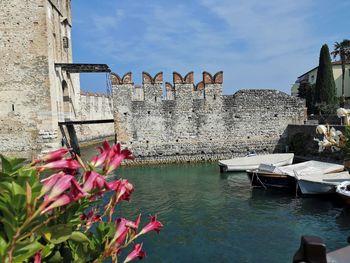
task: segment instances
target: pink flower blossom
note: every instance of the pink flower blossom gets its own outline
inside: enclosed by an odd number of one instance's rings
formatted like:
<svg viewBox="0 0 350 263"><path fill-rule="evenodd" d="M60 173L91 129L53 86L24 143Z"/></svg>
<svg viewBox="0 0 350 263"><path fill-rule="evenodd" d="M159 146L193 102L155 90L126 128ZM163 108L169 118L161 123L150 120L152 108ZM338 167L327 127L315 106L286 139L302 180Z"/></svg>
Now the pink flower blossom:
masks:
<svg viewBox="0 0 350 263"><path fill-rule="evenodd" d="M40 213L42 214L48 212L48 211L58 207L66 205L74 201L74 198L71 196L67 194L63 194L60 196L55 200L47 207Z"/></svg>
<svg viewBox="0 0 350 263"><path fill-rule="evenodd" d="M116 192L117 192L117 202L120 202L120 200L125 200L129 201L130 200L130 196L134 189L133 185L130 183L125 179L121 180L120 184Z"/></svg>
<svg viewBox="0 0 350 263"><path fill-rule="evenodd" d="M102 147L99 147L100 151L101 154L93 157L91 161L90 160L90 165L94 166L92 167L97 167L103 164L104 163L111 148L108 142L106 141L104 141L102 145Z"/></svg>
<svg viewBox="0 0 350 263"><path fill-rule="evenodd" d="M157 216L151 216L151 221L142 229L138 235L146 234L147 233L154 230L158 233L160 232L160 230L163 226L161 222L157 220Z"/></svg>
<svg viewBox="0 0 350 263"><path fill-rule="evenodd" d="M52 188L56 183L59 179L65 175L64 172L60 172L55 174L54 174L40 181L44 184L43 185L41 191L41 196L51 190Z"/></svg>
<svg viewBox="0 0 350 263"><path fill-rule="evenodd" d="M126 224L127 224L128 221L127 220L123 218L119 218L116 222L118 226L115 234L113 240L115 240L115 249L119 248L121 246L125 239L129 230L129 229Z"/></svg>
<svg viewBox="0 0 350 263"><path fill-rule="evenodd" d="M131 261L135 259L136 258L142 259L143 258L147 255L146 254L145 252L141 250L143 245L142 243L140 244L135 244L133 251L128 255L124 261L124 263L130 262Z"/></svg>
<svg viewBox="0 0 350 263"><path fill-rule="evenodd" d="M50 201L55 199L56 197L60 195L72 186L71 180L75 180L73 176L66 174L64 175L58 179L56 183L52 188L49 195L48 194L48 198Z"/></svg>
<svg viewBox="0 0 350 263"><path fill-rule="evenodd" d="M34 263L41 263L42 254L42 250L41 250L37 252L34 257Z"/></svg>
<svg viewBox="0 0 350 263"><path fill-rule="evenodd" d="M103 169L105 172L105 174L108 174L115 170L121 163L124 159L134 159L131 152L127 149L125 149L121 150L121 148L120 144L116 144L118 145L113 145L108 155Z"/></svg>
<svg viewBox="0 0 350 263"><path fill-rule="evenodd" d="M109 190L113 190L116 192L117 196L117 202L120 202L120 200L130 200L130 196L134 189L133 185L130 183L125 179L121 179L107 183L106 184L106 189Z"/></svg>
<svg viewBox="0 0 350 263"><path fill-rule="evenodd" d="M89 213L85 214L83 213L80 217L80 218L82 221L86 221L85 225L86 229L92 228L91 227L92 225L97 222L101 222L102 220L101 216L95 213L97 212L93 209L94 210L89 211Z"/></svg>
<svg viewBox="0 0 350 263"><path fill-rule="evenodd" d="M105 177L104 177L96 172L92 171L89 171L84 174L84 180L85 182L83 187L83 191L88 192L95 189L102 189L106 184Z"/></svg>
<svg viewBox="0 0 350 263"><path fill-rule="evenodd" d="M78 169L81 167L77 160L71 159L60 159L62 160L57 160L38 167L39 172L40 171L43 171L47 169Z"/></svg>
<svg viewBox="0 0 350 263"><path fill-rule="evenodd" d="M64 148L60 148L60 149L50 152L42 157L41 160L48 163L49 162L55 161L64 158L62 157L72 149Z"/></svg>

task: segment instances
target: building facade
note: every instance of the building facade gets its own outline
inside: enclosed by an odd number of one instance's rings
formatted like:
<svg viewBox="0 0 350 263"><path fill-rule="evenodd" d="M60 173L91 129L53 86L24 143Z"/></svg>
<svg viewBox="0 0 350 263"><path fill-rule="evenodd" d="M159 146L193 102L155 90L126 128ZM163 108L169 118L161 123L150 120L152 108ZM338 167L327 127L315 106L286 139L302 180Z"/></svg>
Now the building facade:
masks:
<svg viewBox="0 0 350 263"><path fill-rule="evenodd" d="M316 67L311 70L298 77L296 81L293 85L291 91L291 95L296 96L298 95L298 91L300 84L305 83L312 84L310 85L316 84L317 73L318 67ZM332 66L333 74L336 86L336 93L338 97L341 97L342 93L342 69L340 61L334 61L336 62L332 62ZM350 97L350 63L346 63L345 68L344 85L345 93L345 97L348 98Z"/></svg>
<svg viewBox="0 0 350 263"><path fill-rule="evenodd" d="M0 5L0 32L1 36L0 51L0 88L1 92L0 101L0 137L1 153L6 154L28 157L44 151L59 147L60 143L60 135L58 131L58 121L75 118L75 107L79 98L79 78L61 70L55 63L72 63L71 34L71 9L70 0L35 0L31 1L15 0L1 0Z"/></svg>
<svg viewBox="0 0 350 263"><path fill-rule="evenodd" d="M76 120L91 120L105 118L112 119L112 111L111 98L102 94L80 93L79 72L110 72L108 66L103 64L74 64L72 60L72 46L71 35L72 27L71 0L0 0L0 7L0 78L0 154L30 158L54 149L61 147L62 139L61 129L58 123ZM96 125L76 126L78 137L80 141L95 139L114 134L113 123L105 124L103 128Z"/></svg>

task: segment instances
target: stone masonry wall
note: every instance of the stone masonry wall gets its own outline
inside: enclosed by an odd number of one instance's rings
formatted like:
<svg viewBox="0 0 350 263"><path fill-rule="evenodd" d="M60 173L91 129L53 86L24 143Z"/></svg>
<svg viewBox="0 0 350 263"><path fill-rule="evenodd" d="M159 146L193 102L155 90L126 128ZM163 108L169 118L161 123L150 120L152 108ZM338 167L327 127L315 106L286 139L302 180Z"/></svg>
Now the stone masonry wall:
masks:
<svg viewBox="0 0 350 263"><path fill-rule="evenodd" d="M103 94L94 93L90 93L80 92L80 110L78 115L80 120L92 120L109 119L113 119L112 104L111 98ZM80 125L76 125L76 131L80 142L86 142L88 141L102 139L107 137L114 136L114 123L105 123L103 124Z"/></svg>
<svg viewBox="0 0 350 263"><path fill-rule="evenodd" d="M259 153L279 152L284 151L286 140L285 130L288 124L300 124L304 122L305 116L305 104L303 100L275 90L242 90L230 96L222 96L223 73L219 72L213 76L207 72L203 72L203 81L194 86L192 71L184 77L175 72L173 76L173 84L166 83L166 92L163 99L162 93L163 76L160 72L153 78L147 73L143 73L143 86L144 100L133 100L134 88L132 81L132 74L128 73L122 77L112 73L113 96L115 127L119 141L132 150L138 162L171 162L213 160L243 155L250 151L254 150Z"/></svg>
<svg viewBox="0 0 350 263"><path fill-rule="evenodd" d="M35 0L31 1L15 0L0 0L0 92L0 150L1 154L31 157L39 153L58 147L60 140L58 130L58 102L62 100L62 96L58 96L58 90L62 90L61 86L57 87L56 80L55 62L71 62L71 49L64 49L62 45L61 32L65 30L70 31L70 23L62 24L62 18L67 16L70 21L70 0L56 0L52 2L48 0ZM53 50L60 54L54 57Z"/></svg>

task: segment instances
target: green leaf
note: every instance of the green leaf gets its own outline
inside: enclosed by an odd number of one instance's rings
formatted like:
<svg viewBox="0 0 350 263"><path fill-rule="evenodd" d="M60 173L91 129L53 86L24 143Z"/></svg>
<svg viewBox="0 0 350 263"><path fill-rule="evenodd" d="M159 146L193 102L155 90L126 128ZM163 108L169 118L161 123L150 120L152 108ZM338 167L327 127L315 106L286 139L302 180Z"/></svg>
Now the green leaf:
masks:
<svg viewBox="0 0 350 263"><path fill-rule="evenodd" d="M78 231L74 231L71 235L69 239L74 241L82 243L83 242L90 242L89 238L83 233Z"/></svg>
<svg viewBox="0 0 350 263"><path fill-rule="evenodd" d="M15 220L15 216L14 215L8 208L8 206L7 206L3 203L0 202L0 212L2 212L2 216L9 219L10 221L14 221Z"/></svg>
<svg viewBox="0 0 350 263"><path fill-rule="evenodd" d="M3 256L5 253L6 249L8 245L5 240L1 235L0 237L0 256Z"/></svg>
<svg viewBox="0 0 350 263"><path fill-rule="evenodd" d="M5 232L8 238L8 239L12 240L12 238L15 232L16 226L15 226L11 223L15 223L17 221L10 221L6 218L0 218L0 222L2 222L4 227Z"/></svg>
<svg viewBox="0 0 350 263"><path fill-rule="evenodd" d="M5 173L11 173L11 164L10 162L5 156L1 155L0 154L2 166L2 172Z"/></svg>
<svg viewBox="0 0 350 263"><path fill-rule="evenodd" d="M14 195L26 195L26 192L23 187L22 187L18 184L16 182L12 182L12 191Z"/></svg>
<svg viewBox="0 0 350 263"><path fill-rule="evenodd" d="M36 254L39 250L43 248L43 245L41 244L37 241L27 241L29 242L22 243L17 245L15 250L14 253L14 262L22 262L30 258Z"/></svg>
<svg viewBox="0 0 350 263"><path fill-rule="evenodd" d="M60 263L64 262L62 257L59 251L55 251L46 261L49 263Z"/></svg>
<svg viewBox="0 0 350 263"><path fill-rule="evenodd" d="M53 248L56 246L53 244L49 243L43 248L42 253L42 258L46 258L47 257L53 252Z"/></svg>
<svg viewBox="0 0 350 263"><path fill-rule="evenodd" d="M1 155L2 168L2 172L5 173L12 174L19 170L19 169L23 167L23 162L27 159L17 158L6 158L5 156Z"/></svg>
<svg viewBox="0 0 350 263"><path fill-rule="evenodd" d="M64 242L69 239L72 233L72 228L70 225L64 224L59 224L47 228L45 229L43 234L46 239L50 242L54 244L58 244Z"/></svg>

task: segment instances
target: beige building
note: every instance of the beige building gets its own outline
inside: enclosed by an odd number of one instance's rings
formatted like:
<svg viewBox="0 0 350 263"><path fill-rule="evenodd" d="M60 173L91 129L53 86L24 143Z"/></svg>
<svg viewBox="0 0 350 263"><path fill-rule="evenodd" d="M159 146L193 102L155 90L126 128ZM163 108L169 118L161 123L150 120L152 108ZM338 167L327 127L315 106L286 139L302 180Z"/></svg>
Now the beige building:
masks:
<svg viewBox="0 0 350 263"><path fill-rule="evenodd" d="M298 95L298 90L301 83L307 83L311 84L311 85L316 83L317 73L318 67L316 67L311 70L298 77L296 82L293 85L291 89L291 95L296 96ZM342 94L342 69L340 61L334 61L336 62L332 62L332 64L333 74L336 86L337 95L339 98ZM345 67L345 75L344 82L345 96L346 98L350 97L350 63L347 63Z"/></svg>

